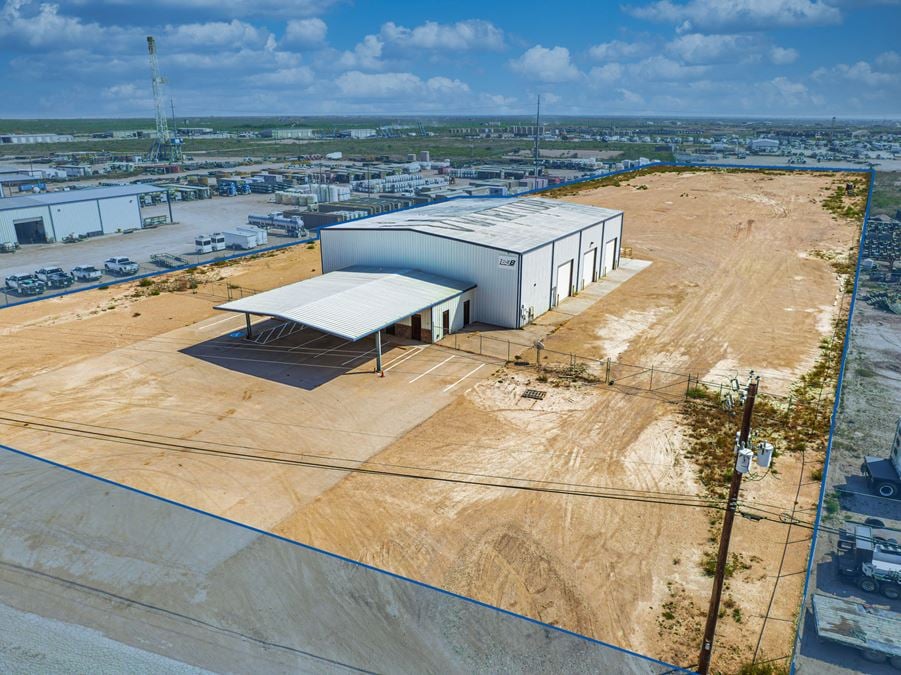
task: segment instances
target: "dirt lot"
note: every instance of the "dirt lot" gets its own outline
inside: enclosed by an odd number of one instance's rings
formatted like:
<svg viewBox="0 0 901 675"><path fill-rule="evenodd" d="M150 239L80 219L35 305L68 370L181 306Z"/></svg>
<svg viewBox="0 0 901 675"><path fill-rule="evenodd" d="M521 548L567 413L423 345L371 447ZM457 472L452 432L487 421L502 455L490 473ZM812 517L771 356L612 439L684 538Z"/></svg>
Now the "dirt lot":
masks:
<svg viewBox="0 0 901 675"><path fill-rule="evenodd" d="M595 385L551 386L544 401L521 400L523 389L536 384L534 371L508 369L441 348L393 344L385 362L397 364L384 381L373 376L364 345L307 346L302 332L274 351L238 354L228 333L241 327L211 310L225 292L222 281L190 291L131 298L128 289L98 291L6 310L0 316L7 356L0 405L6 411L119 430L130 438L177 438L210 448L251 449L258 454L296 453L442 471L692 494L701 490L693 465L684 457L685 431L672 404ZM195 453L18 425L4 431L5 442L17 447L658 658L690 667L695 661L710 582L701 571L711 514L701 509L334 471ZM782 393L813 364L837 310L841 281L817 251L846 251L856 237L854 223L836 221L820 204L840 176L689 172L648 175L571 198L626 211L625 245L653 264L545 339L548 349L586 353L719 379L753 368L763 373L762 391ZM750 658L769 612L760 652L771 659L789 655L807 550L806 538L796 530L789 545L782 523L738 521L733 545L749 564L728 582L733 606L721 623L714 665L728 673ZM785 455L778 460L778 474L745 486L743 498L787 510L813 505L818 488L800 457ZM301 248L206 274L230 275L230 282L260 290L317 273L319 252ZM329 373L298 384L289 377L324 365ZM203 343L229 362L193 352ZM776 600L767 610L779 570Z"/></svg>

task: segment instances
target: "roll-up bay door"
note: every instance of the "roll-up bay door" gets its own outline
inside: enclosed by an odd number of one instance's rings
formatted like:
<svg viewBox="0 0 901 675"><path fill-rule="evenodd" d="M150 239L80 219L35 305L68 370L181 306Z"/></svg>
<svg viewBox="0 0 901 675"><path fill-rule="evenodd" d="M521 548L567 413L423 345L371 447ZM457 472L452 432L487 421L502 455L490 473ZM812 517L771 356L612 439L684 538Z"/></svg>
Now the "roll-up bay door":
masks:
<svg viewBox="0 0 901 675"><path fill-rule="evenodd" d="M572 279L573 265L573 261L571 259L558 267L555 306L563 299L571 295Z"/></svg>
<svg viewBox="0 0 901 675"><path fill-rule="evenodd" d="M580 289L597 280L596 273L596 265L597 249L593 248L584 253L583 258L581 272L581 278Z"/></svg>
<svg viewBox="0 0 901 675"><path fill-rule="evenodd" d="M602 276L606 276L611 270L615 269L616 255L617 239L614 239L605 243L603 262L603 272Z"/></svg>

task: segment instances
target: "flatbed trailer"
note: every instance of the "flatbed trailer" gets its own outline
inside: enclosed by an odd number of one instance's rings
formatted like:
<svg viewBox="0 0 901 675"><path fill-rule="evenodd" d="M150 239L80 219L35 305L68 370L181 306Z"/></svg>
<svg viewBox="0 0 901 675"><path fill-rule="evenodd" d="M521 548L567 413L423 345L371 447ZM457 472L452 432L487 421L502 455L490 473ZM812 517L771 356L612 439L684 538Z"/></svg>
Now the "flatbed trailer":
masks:
<svg viewBox="0 0 901 675"><path fill-rule="evenodd" d="M160 253L158 254L152 254L150 257L151 262L161 267L172 268L189 264L189 262L186 258L176 255L164 253Z"/></svg>
<svg viewBox="0 0 901 675"><path fill-rule="evenodd" d="M871 605L819 594L813 594L814 619L817 636L822 640L857 649L865 660L876 663L888 662L893 667L901 671L901 615L892 611L875 607Z"/></svg>

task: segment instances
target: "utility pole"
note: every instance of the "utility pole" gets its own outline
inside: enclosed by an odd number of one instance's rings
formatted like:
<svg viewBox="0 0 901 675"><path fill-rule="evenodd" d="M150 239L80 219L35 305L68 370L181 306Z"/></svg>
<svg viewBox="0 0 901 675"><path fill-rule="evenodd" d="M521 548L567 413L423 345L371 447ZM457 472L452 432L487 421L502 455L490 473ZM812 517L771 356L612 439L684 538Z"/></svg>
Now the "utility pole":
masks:
<svg viewBox="0 0 901 675"><path fill-rule="evenodd" d="M730 541L742 478L750 469L754 451L749 444L752 414L760 378L751 371L746 389L742 422L735 448L735 461L723 524L711 597L700 655L698 672L702 675L708 675L710 666L722 592L728 558ZM757 464L765 469L769 465L773 449L771 444L765 442L758 444Z"/></svg>
<svg viewBox="0 0 901 675"><path fill-rule="evenodd" d="M535 132L534 143L534 175L537 181L539 174L539 162L540 152L539 148L540 130L540 93L537 98Z"/></svg>

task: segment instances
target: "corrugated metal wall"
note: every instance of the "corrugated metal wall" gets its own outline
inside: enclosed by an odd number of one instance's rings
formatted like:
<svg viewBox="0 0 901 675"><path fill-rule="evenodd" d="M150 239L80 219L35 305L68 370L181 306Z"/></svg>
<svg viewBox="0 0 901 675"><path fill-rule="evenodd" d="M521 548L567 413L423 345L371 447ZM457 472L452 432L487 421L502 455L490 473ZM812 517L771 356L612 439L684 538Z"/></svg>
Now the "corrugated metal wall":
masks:
<svg viewBox="0 0 901 675"><path fill-rule="evenodd" d="M49 207L52 214L52 219L56 240L59 241L71 234L77 235L92 232L98 232L102 230L96 200L64 204L56 204Z"/></svg>
<svg viewBox="0 0 901 675"><path fill-rule="evenodd" d="M0 243L7 242L18 242L14 225L14 221L43 218L45 231L48 238L53 237L53 234L48 207L43 206L1 211L0 212Z"/></svg>
<svg viewBox="0 0 901 675"><path fill-rule="evenodd" d="M372 265L390 267L410 267L455 279L473 282L478 286L472 320L504 327L517 327L519 308L517 304L520 256L459 241L451 240L411 231L357 230L326 228L321 231L323 273L342 269L354 265ZM501 264L501 258L514 258L517 264L510 266Z"/></svg>
<svg viewBox="0 0 901 675"><path fill-rule="evenodd" d="M605 222L605 227L604 244L615 239L617 243L615 250L616 259L614 264L609 267L613 269L619 266L620 256L620 250L622 245L623 216L617 216ZM603 245L598 257L603 257ZM602 259L600 269L604 269L604 262Z"/></svg>
<svg viewBox="0 0 901 675"><path fill-rule="evenodd" d="M450 311L450 324L451 332L456 332L462 329L464 325L463 305L464 301L470 301L470 319L473 320L474 313L476 310L477 295L475 289L466 292L461 295L451 299L432 308L433 341L437 341L444 337L442 315L445 310Z"/></svg>
<svg viewBox="0 0 901 675"><path fill-rule="evenodd" d="M550 296L552 284L551 275L551 264L552 246L550 244L522 255L522 298L521 302L526 316L522 324L528 323L530 313L533 319L549 310L550 304Z"/></svg>
<svg viewBox="0 0 901 675"><path fill-rule="evenodd" d="M578 278L579 260L581 256L580 247L580 238L578 232L556 242L552 245L554 253L554 258L552 282L556 288L557 280L557 270L568 262L572 262L572 272L569 289L560 289L559 294L561 298L571 295L575 287ZM550 297L554 297L553 289Z"/></svg>
<svg viewBox="0 0 901 675"><path fill-rule="evenodd" d="M124 196L117 198L98 200L104 233L113 233L117 230L141 227L140 211L137 204L139 196Z"/></svg>

